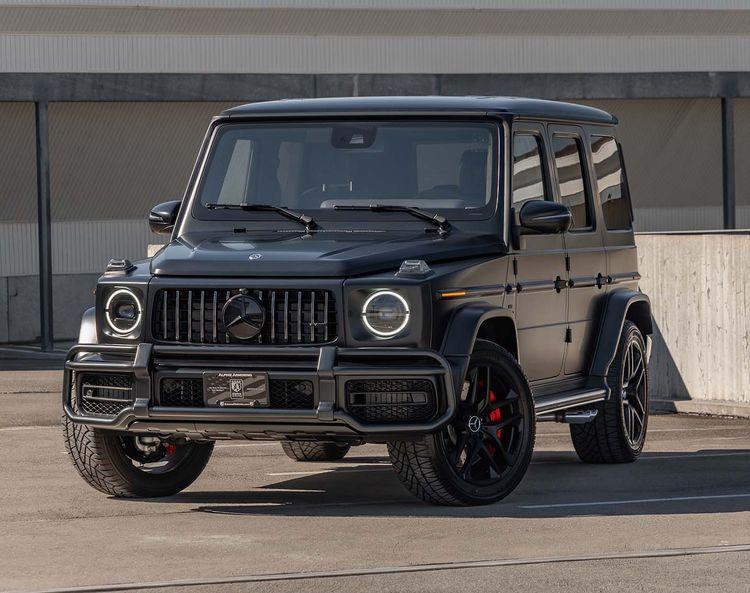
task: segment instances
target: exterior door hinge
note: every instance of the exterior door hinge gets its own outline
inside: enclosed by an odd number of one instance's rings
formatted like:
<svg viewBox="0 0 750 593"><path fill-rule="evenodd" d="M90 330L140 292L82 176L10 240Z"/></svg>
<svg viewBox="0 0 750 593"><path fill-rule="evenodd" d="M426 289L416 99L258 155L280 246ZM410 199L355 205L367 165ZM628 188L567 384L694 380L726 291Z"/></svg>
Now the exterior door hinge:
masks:
<svg viewBox="0 0 750 593"><path fill-rule="evenodd" d="M568 343L572 343L572 330L571 328L567 328L566 330L565 337L565 342Z"/></svg>
<svg viewBox="0 0 750 593"><path fill-rule="evenodd" d="M570 258L567 254L565 258L565 263L566 271L570 271Z"/></svg>
<svg viewBox="0 0 750 593"><path fill-rule="evenodd" d="M512 262L513 268L513 273L516 277L518 274L518 262L516 258L513 258Z"/></svg>

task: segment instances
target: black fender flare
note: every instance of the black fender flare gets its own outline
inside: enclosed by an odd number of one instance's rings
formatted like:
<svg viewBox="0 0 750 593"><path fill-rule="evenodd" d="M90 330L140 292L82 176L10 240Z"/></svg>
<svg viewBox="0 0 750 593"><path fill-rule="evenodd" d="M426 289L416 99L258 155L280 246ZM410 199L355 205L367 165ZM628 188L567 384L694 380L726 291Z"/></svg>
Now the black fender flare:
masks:
<svg viewBox="0 0 750 593"><path fill-rule="evenodd" d="M623 326L630 313L633 320L639 327L645 338L653 333L653 329L650 300L648 296L638 291L624 289L613 292L607 297L601 317L601 322L595 350L591 360L590 375L595 376L606 377L610 366L614 360Z"/></svg>
<svg viewBox="0 0 750 593"><path fill-rule="evenodd" d="M80 344L98 344L98 337L96 315L96 307L90 307L84 311L81 321L78 342Z"/></svg>
<svg viewBox="0 0 750 593"><path fill-rule="evenodd" d="M456 309L453 313L447 325L440 352L448 361L452 368L454 386L456 394L460 394L469 361L479 330L483 323L490 319L503 318L511 319L514 333L513 338L517 345L517 336L514 315L512 310L482 301L465 304Z"/></svg>

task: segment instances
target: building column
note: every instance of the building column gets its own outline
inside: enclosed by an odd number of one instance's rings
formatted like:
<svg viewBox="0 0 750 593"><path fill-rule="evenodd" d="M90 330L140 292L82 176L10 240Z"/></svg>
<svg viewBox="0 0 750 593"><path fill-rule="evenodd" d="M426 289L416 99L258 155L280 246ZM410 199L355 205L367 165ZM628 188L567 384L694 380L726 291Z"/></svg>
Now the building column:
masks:
<svg viewBox="0 0 750 593"><path fill-rule="evenodd" d="M734 131L734 98L724 96L721 100L722 142L722 171L723 193L723 229L736 229L735 173L735 154Z"/></svg>
<svg viewBox="0 0 750 593"><path fill-rule="evenodd" d="M53 347L52 272L51 237L51 210L49 148L48 123L48 102L39 100L35 106L36 152L37 190L38 238L39 264L40 310L41 346L42 351L52 351Z"/></svg>

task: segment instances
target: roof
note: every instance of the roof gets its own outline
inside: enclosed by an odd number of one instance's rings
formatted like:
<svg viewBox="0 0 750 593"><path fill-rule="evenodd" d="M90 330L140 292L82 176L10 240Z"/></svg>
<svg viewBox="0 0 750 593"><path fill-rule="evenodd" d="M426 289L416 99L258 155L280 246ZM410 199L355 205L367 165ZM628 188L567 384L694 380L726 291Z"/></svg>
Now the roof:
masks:
<svg viewBox="0 0 750 593"><path fill-rule="evenodd" d="M293 99L253 103L239 106L224 111L221 115L233 117L293 116L381 114L395 113L399 114L444 113L454 113L477 114L496 113L524 117L609 124L617 124L617 119L605 111L588 106L555 101L516 97L442 96L428 96L412 97L400 96L398 97L361 97Z"/></svg>

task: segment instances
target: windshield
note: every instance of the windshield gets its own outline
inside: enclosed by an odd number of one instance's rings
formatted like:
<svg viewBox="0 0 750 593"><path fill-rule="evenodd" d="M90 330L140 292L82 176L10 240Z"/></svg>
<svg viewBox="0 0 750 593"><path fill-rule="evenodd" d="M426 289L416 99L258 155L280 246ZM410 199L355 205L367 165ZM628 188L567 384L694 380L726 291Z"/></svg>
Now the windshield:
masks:
<svg viewBox="0 0 750 593"><path fill-rule="evenodd" d="M259 204L281 206L298 211L311 211L316 220L362 216L361 212L334 210L336 206L367 206L373 204L415 207L429 212L442 211L451 219L469 218L488 213L493 205L493 194L497 127L489 123L469 122L366 122L247 124L224 125L219 128L200 185L195 213L200 219L255 218L257 213L238 209L218 208L214 205Z"/></svg>

